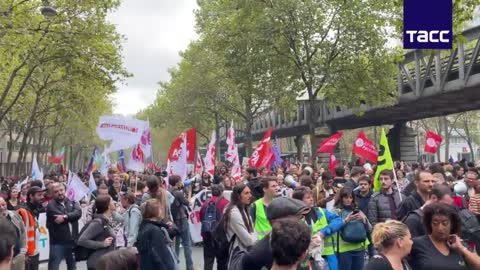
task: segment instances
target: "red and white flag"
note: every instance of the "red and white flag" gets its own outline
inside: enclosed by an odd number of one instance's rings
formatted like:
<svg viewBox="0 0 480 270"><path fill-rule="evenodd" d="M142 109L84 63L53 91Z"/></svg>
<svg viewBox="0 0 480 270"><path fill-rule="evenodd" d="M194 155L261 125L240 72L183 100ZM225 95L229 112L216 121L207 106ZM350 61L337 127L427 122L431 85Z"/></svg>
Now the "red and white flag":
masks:
<svg viewBox="0 0 480 270"><path fill-rule="evenodd" d="M261 142L257 145L255 150L252 154L247 164L251 167L259 168L265 163L264 159L268 159L267 161L271 158L270 153L270 142L272 131L271 127L266 133L263 138Z"/></svg>
<svg viewBox="0 0 480 270"><path fill-rule="evenodd" d="M126 165L126 168L134 171L141 172L144 170L144 166L145 156L143 152L142 148L140 144L138 144L132 149L130 158Z"/></svg>
<svg viewBox="0 0 480 270"><path fill-rule="evenodd" d="M167 172L169 176L174 175L179 175L185 181L187 174L187 150L186 135L183 133L173 141L169 150L167 161Z"/></svg>
<svg viewBox="0 0 480 270"><path fill-rule="evenodd" d="M196 163L194 171L195 174L199 174L201 175L204 169L202 160L199 152L197 152L197 156Z"/></svg>
<svg viewBox="0 0 480 270"><path fill-rule="evenodd" d="M236 182L240 180L241 178L241 166L239 161L238 148L236 143L235 142L235 131L233 127L233 121L230 127L227 132L227 148L226 159L230 162L232 163L231 172L231 176L235 181Z"/></svg>
<svg viewBox="0 0 480 270"><path fill-rule="evenodd" d="M439 135L433 132L429 131L427 131L424 151L427 152L434 154L437 152L438 148L442 142L442 137Z"/></svg>
<svg viewBox="0 0 480 270"><path fill-rule="evenodd" d="M215 146L216 140L216 135L215 131L213 131L211 136L211 140L207 148L207 152L205 158L205 171L212 177L214 176L215 170L215 162L216 144Z"/></svg>
<svg viewBox="0 0 480 270"><path fill-rule="evenodd" d="M320 152L327 153L332 153L336 145L342 136L344 134L341 132L337 132L321 142L319 147L317 151L317 153L322 153Z"/></svg>
<svg viewBox="0 0 480 270"><path fill-rule="evenodd" d="M354 142L352 149L352 152L360 157L365 159L371 162L376 163L378 158L378 153L373 142L369 140L363 132L364 131L360 131L357 137Z"/></svg>
<svg viewBox="0 0 480 270"><path fill-rule="evenodd" d="M335 169L339 164L339 162L336 158L333 152L330 153L329 164L329 169L333 176L336 176Z"/></svg>
<svg viewBox="0 0 480 270"><path fill-rule="evenodd" d="M192 128L186 131L187 147L187 162L189 163L193 163L195 162L196 142L196 128Z"/></svg>

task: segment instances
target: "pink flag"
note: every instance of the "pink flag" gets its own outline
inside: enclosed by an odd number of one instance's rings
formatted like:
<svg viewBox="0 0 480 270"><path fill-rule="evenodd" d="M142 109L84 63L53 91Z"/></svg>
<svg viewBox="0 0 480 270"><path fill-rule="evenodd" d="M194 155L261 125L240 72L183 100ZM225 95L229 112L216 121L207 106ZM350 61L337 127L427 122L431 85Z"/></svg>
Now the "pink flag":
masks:
<svg viewBox="0 0 480 270"><path fill-rule="evenodd" d="M212 133L211 140L207 148L207 152L205 158L205 169L207 173L213 177L215 172L215 158L216 144L215 146L216 140L216 134L214 130Z"/></svg>

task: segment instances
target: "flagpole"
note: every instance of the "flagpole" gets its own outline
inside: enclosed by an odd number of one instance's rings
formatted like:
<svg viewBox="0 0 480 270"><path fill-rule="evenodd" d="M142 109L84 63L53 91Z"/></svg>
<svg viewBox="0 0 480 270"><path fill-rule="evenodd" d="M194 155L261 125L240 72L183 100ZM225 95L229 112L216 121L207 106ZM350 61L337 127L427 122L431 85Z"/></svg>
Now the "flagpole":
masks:
<svg viewBox="0 0 480 270"><path fill-rule="evenodd" d="M396 184L400 199L400 202L404 201L402 199L402 198L400 190L398 183L397 175L395 169L395 167L393 168L394 180Z"/></svg>

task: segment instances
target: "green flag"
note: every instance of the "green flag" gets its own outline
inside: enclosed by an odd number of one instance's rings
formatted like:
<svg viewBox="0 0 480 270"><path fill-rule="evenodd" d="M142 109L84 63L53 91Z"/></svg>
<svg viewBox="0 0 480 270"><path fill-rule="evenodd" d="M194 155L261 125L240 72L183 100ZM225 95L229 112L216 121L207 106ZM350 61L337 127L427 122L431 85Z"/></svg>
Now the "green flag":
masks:
<svg viewBox="0 0 480 270"><path fill-rule="evenodd" d="M384 170L393 170L394 166L389 147L388 140L385 133L384 129L382 128L380 141L379 152L377 162L377 167L374 179L374 191L376 192L380 190L381 188L381 184L379 179L380 173Z"/></svg>

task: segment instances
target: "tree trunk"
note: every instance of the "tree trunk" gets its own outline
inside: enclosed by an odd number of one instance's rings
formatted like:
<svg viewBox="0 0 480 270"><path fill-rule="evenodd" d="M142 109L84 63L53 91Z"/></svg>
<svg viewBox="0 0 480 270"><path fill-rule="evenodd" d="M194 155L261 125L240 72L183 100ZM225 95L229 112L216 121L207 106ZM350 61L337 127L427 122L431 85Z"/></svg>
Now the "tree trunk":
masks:
<svg viewBox="0 0 480 270"><path fill-rule="evenodd" d="M221 161L221 157L220 155L221 151L220 146L220 140L219 142L220 136L220 123L219 114L217 110L214 114L215 122L215 137L216 135L215 142L215 146L216 152L215 150L216 161Z"/></svg>
<svg viewBox="0 0 480 270"><path fill-rule="evenodd" d="M309 134L311 142L310 157L311 160L314 161L316 156L316 152L318 145L316 138L315 129L317 126L317 120L319 116L319 111L316 105L318 105L316 101L316 98L312 97L309 97L308 104L307 103L308 109L308 113L307 117L308 121Z"/></svg>
<svg viewBox="0 0 480 270"><path fill-rule="evenodd" d="M252 101L250 97L244 99L245 105L245 117L246 115L245 124L245 148L246 156L248 157L251 155L253 147L252 146L252 130L253 122L252 105Z"/></svg>

